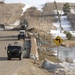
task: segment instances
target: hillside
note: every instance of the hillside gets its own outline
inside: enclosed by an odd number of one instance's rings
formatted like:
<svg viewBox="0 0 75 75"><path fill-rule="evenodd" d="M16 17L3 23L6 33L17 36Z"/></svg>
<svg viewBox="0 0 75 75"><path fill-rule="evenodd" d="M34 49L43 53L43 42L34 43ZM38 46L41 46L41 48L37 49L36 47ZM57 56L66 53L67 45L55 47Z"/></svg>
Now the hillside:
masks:
<svg viewBox="0 0 75 75"><path fill-rule="evenodd" d="M8 25L13 23L20 18L20 16L22 12L22 7L25 5L21 4L15 4L17 3L12 4L8 4L4 3L5 4L0 4L0 23L7 24L8 24Z"/></svg>
<svg viewBox="0 0 75 75"><path fill-rule="evenodd" d="M36 28L40 30L42 30L48 32L51 30L49 29L56 29L53 25L53 23L57 21L57 20L54 15L56 14L54 12L55 8L54 3L47 2L49 3L43 4L41 6L32 6L26 10L24 12L22 8L26 7L26 5L19 3L13 3L9 4L3 3L5 4L0 4L0 23L11 25L15 23L15 22L19 20L22 21L24 20L22 19L24 19L28 20L29 26L29 28ZM58 10L62 10L63 4L65 3L57 3ZM70 3L70 6L74 5L74 3ZM37 7L38 7L40 8L38 9Z"/></svg>
<svg viewBox="0 0 75 75"><path fill-rule="evenodd" d="M54 12L55 8L54 3L52 3L48 2L48 3L42 5L42 9L40 5L41 10L38 10L37 6L31 7L27 9L24 13L24 14L21 18L21 20L25 18L26 19L28 20L29 24L29 28L33 28L33 27L38 29L41 30L49 32L51 28L52 29L57 29L53 26L53 22L56 22L57 20L54 15L56 14ZM57 3L57 6L58 10L62 10L63 4L65 3ZM74 3L70 3L70 6L74 5Z"/></svg>
<svg viewBox="0 0 75 75"><path fill-rule="evenodd" d="M50 16L53 14L53 9L50 10L50 9L47 10L46 8L49 8L49 6L47 7L47 4L43 5L42 11L36 9L38 8L34 7L30 7L29 9L26 10L28 11L25 11L23 17L22 16L21 20L25 18L26 19L27 19L29 24L29 28L37 28L37 29L49 32L51 28L52 29L56 29L55 28L52 24L53 21L56 21L56 18L54 16Z"/></svg>

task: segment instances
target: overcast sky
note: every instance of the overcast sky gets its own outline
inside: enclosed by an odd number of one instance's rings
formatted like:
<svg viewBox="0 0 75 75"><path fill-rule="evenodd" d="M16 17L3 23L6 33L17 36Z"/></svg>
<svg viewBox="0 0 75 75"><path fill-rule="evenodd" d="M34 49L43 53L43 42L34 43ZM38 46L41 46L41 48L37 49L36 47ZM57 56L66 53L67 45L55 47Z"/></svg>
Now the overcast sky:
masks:
<svg viewBox="0 0 75 75"><path fill-rule="evenodd" d="M19 2L30 5L36 5L43 4L47 2L55 2L53 1L62 2L71 2L75 3L75 0L5 0L6 3L15 3Z"/></svg>

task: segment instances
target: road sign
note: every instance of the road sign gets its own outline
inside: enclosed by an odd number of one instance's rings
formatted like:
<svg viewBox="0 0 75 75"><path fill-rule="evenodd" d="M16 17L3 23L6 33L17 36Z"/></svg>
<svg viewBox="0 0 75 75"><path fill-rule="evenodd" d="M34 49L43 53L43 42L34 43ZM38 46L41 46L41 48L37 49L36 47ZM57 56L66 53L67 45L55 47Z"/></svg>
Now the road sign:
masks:
<svg viewBox="0 0 75 75"><path fill-rule="evenodd" d="M63 41L63 39L59 36L57 36L53 41L58 45L60 45Z"/></svg>

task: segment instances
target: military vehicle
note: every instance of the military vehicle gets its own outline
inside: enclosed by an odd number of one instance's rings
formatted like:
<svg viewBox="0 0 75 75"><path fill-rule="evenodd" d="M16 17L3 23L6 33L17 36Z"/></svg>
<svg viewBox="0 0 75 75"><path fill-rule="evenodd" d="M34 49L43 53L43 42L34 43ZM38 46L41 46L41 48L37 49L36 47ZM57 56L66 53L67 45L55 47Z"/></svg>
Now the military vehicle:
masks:
<svg viewBox="0 0 75 75"><path fill-rule="evenodd" d="M7 47L7 54L8 58L7 56L8 60L11 60L11 58L19 58L20 61L21 59L22 51L22 47L18 45L17 45L15 42L13 46L13 44L9 44ZM6 47L5 48L6 50Z"/></svg>
<svg viewBox="0 0 75 75"><path fill-rule="evenodd" d="M0 30L5 30L5 28L4 24L0 24Z"/></svg>
<svg viewBox="0 0 75 75"><path fill-rule="evenodd" d="M20 33L18 35L18 40L23 39L25 39L25 30L20 30Z"/></svg>

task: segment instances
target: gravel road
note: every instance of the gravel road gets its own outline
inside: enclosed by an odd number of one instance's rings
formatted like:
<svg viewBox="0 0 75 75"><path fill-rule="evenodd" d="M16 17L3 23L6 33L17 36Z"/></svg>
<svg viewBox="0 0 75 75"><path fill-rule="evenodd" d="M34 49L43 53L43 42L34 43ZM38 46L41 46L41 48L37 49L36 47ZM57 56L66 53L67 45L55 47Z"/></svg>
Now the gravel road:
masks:
<svg viewBox="0 0 75 75"><path fill-rule="evenodd" d="M7 50L5 50L5 46L6 48L9 43L14 43L16 41L21 45L23 45L23 41L22 40L18 41L17 38L17 36L19 32L17 31L0 31L0 75L13 75L16 71L18 69L21 67L22 67L23 63L24 60L21 60L21 61L18 59L13 59L9 61L8 59L7 61Z"/></svg>
<svg viewBox="0 0 75 75"><path fill-rule="evenodd" d="M18 41L17 38L17 36L19 32L17 31L0 31L0 75L55 75L53 74L52 74L45 72L41 69L35 66L34 65L30 59L23 59L22 57L22 60L16 59L18 58L15 59L7 60L7 50L5 50L5 46L6 48L8 44L11 43L15 42L16 41L21 45L23 45L23 40Z"/></svg>

